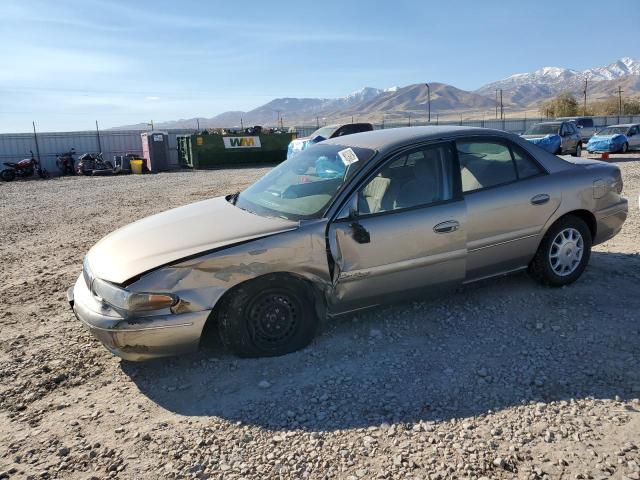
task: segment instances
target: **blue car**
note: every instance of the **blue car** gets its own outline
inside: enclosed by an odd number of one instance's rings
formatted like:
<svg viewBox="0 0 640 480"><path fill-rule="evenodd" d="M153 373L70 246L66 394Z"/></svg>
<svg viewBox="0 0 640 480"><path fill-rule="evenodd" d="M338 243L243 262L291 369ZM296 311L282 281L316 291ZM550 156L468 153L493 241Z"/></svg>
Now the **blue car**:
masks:
<svg viewBox="0 0 640 480"><path fill-rule="evenodd" d="M626 153L627 151L640 148L640 124L621 124L607 127L596 134L590 139L587 145L587 151L590 153L599 153L603 152L614 153Z"/></svg>

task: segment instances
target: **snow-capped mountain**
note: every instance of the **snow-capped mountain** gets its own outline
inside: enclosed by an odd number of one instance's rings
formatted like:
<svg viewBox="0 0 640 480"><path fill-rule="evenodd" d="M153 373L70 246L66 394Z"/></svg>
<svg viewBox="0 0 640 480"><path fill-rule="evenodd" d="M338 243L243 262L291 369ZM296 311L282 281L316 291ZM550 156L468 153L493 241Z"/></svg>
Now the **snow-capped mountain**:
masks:
<svg viewBox="0 0 640 480"><path fill-rule="evenodd" d="M504 100L513 103L523 105L534 103L545 97L564 91L576 91L583 87L585 79L591 82L611 81L634 75L640 75L640 62L628 57L624 57L609 65L579 71L557 67L544 67L533 72L515 74L501 80L488 84L475 91L481 95L494 96L496 89L502 89Z"/></svg>
<svg viewBox="0 0 640 480"><path fill-rule="evenodd" d="M551 97L566 90L581 97L585 79L589 80L588 93L591 100L615 96L619 86L630 96L640 92L640 62L628 57L624 57L609 65L580 71L557 67L544 67L529 73L519 73L486 85L473 92L458 89L454 86L431 81L430 101L432 113L462 112L473 115L479 112L492 112L495 107L495 89L503 89L503 102L510 111L529 109L540 101ZM408 111L423 117L428 108L428 91L424 83L400 87L396 86L383 89L366 87L343 97L333 98L297 98L291 97L277 98L248 112L235 111L222 113L212 118L199 118L200 127L236 127L242 122L246 125L276 125L281 117L286 125L299 124L312 124L318 121L349 121L352 117L364 121L383 116L405 118ZM160 128L194 128L195 119L155 123ZM147 128L146 123L119 128Z"/></svg>

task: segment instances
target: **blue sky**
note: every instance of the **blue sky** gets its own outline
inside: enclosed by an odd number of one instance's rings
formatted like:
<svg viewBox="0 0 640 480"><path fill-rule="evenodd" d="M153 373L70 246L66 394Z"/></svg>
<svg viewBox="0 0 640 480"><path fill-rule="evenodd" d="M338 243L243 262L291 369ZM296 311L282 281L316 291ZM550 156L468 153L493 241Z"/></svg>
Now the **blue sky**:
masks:
<svg viewBox="0 0 640 480"><path fill-rule="evenodd" d="M579 69L608 64L625 55L640 59L640 2L579 1L574 4L539 0L528 2L476 0L437 2L395 0L391 2L356 1L288 2L237 2L70 0L3 0L0 13L0 132L29 131L33 119L40 130L91 129L96 118L104 128L144 121L213 116L226 110L249 110L280 96L339 97L368 85L381 88L435 80L469 90L512 74L551 65Z"/></svg>

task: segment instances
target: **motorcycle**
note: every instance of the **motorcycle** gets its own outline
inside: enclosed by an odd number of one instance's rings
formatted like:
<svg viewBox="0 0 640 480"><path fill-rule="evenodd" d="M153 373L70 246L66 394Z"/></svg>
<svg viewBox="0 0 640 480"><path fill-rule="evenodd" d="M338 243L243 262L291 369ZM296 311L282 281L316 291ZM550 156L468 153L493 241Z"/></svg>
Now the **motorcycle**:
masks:
<svg viewBox="0 0 640 480"><path fill-rule="evenodd" d="M37 173L41 178L45 179L51 177L48 171L40 166L40 162L35 158L33 152L30 150L31 158L23 159L16 163L12 162L2 162L6 168L0 171L0 178L5 181L11 181L16 178L25 178L30 177Z"/></svg>
<svg viewBox="0 0 640 480"><path fill-rule="evenodd" d="M74 160L73 156L76 152L72 147L68 152L57 155L56 162L61 175L75 175Z"/></svg>
<svg viewBox="0 0 640 480"><path fill-rule="evenodd" d="M109 161L104 161L102 152L98 153L99 154L86 153L80 156L76 168L76 173L79 175L94 175L104 173L113 173L113 164Z"/></svg>

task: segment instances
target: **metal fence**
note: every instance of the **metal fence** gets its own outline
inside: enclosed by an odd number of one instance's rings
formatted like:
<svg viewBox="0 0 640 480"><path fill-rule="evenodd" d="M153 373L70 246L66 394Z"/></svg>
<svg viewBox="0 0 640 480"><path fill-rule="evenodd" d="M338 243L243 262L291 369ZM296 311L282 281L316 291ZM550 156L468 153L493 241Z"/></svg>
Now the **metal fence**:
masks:
<svg viewBox="0 0 640 480"><path fill-rule="evenodd" d="M496 129L510 132L520 134L536 123L547 121L553 121L553 118L536 117L515 119L511 118L505 119L457 120L424 122L413 120L401 123L399 122L380 124L374 124L375 129L393 128L411 126L444 125L455 125ZM596 129L611 125L629 123L640 123L640 115L624 115L622 116L607 116L589 117L593 118ZM304 125L295 127L299 136L308 136L319 127L316 125Z"/></svg>
<svg viewBox="0 0 640 480"><path fill-rule="evenodd" d="M57 155L74 148L77 154L103 152L104 160L112 160L114 155L122 155L129 153L142 154L141 131L135 130L131 131L90 131L46 133L37 133L37 137L32 133L6 134L0 134L0 162L15 161L28 157L32 150L35 156L39 153L41 163L43 167L53 173L57 173L56 160ZM169 168L175 168L179 167L176 136L182 134L193 133L193 130L169 130L169 143L170 153Z"/></svg>
<svg viewBox="0 0 640 480"><path fill-rule="evenodd" d="M120 131L109 130L100 132L94 131L48 133L38 133L36 137L33 133L0 134L0 163L6 161L15 161L28 157L30 151L39 154L43 167L56 174L56 156L74 147L77 154L88 152L103 152L105 160L112 160L113 156L129 153L142 154L141 131L135 130ZM439 125L455 125L490 128L508 131L515 133L521 133L534 124L543 121L554 120L547 118L530 118L510 119L495 119L446 121L434 121L430 123L412 120L410 126ZM168 130L170 154L169 168L179 167L176 136L182 134L192 134L195 130L183 129ZM600 128L609 125L624 123L640 123L640 115L633 116L608 116L592 117L596 126ZM317 129L317 125L301 125L294 127L299 136L307 136ZM373 124L376 129L401 127L408 126L409 122L397 123Z"/></svg>

